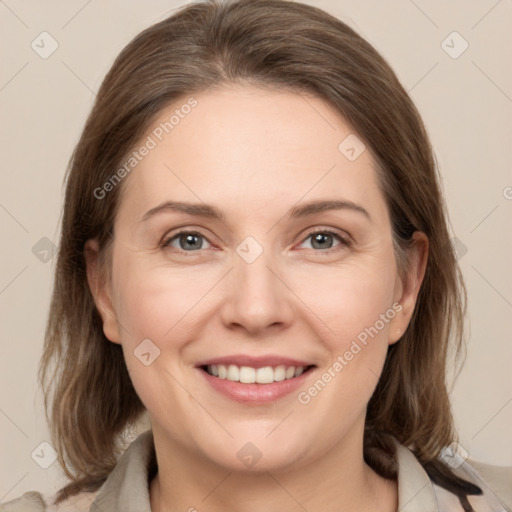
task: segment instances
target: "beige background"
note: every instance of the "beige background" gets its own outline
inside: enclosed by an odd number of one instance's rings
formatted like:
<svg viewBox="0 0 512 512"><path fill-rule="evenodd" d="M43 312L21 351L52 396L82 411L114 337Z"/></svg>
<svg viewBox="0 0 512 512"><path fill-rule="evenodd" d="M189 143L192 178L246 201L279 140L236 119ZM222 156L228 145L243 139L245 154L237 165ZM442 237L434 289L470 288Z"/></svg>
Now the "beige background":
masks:
<svg viewBox="0 0 512 512"><path fill-rule="evenodd" d="M350 1L320 0L307 2L325 9L350 25L374 45L391 64L423 115L442 171L454 235L459 239L460 264L468 285L471 332L467 361L452 391L453 406L462 446L477 460L500 465L512 465L512 339L510 333L512 310L511 236L512 204L511 142L512 125L512 75L510 67L512 42L512 4L511 0L461 1ZM103 77L120 50L143 28L171 14L182 2L164 0L121 2L92 0L4 2L0 2L0 30L3 48L0 73L1 151L0 226L3 243L0 272L1 354L0 418L1 444L0 501L10 500L30 489L50 494L63 480L57 462L44 470L30 456L48 437L36 377L52 283L53 261L40 261L45 237L57 243L62 201L62 181L67 163ZM44 60L31 47L31 42L45 30L59 43L56 51ZM455 30L470 46L456 60L446 53L441 43ZM452 36L447 41L452 53L461 50L463 41Z"/></svg>

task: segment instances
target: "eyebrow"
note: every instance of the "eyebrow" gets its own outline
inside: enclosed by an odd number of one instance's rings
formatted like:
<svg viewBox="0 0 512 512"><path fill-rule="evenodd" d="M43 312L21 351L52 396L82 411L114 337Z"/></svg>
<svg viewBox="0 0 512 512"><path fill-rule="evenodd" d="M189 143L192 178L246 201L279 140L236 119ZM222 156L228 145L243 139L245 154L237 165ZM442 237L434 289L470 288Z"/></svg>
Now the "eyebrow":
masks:
<svg viewBox="0 0 512 512"><path fill-rule="evenodd" d="M317 200L304 203L294 207L288 211L288 218L291 219L301 218L332 210L351 210L363 214L368 220L372 221L371 217L367 210L361 206L351 201L345 200ZM176 201L166 201L145 213L140 222L145 221L157 214L168 211L179 212L194 216L216 219L224 221L225 217L222 211L215 207L204 203L188 203Z"/></svg>

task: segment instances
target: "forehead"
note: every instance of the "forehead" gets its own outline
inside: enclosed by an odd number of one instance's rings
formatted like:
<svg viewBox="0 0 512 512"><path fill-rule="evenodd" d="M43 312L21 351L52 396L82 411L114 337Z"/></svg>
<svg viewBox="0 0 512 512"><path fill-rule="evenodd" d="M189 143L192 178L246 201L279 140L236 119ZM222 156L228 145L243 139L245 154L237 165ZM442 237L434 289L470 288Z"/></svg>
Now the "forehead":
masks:
<svg viewBox="0 0 512 512"><path fill-rule="evenodd" d="M314 96L259 88L254 86L233 85L184 97L162 110L144 137L135 146L135 150L145 144L151 147L136 165L127 180L125 193L120 210L128 207L132 210L154 206L157 202L171 199L197 202L198 200L227 207L236 204L256 214L264 207L278 203L294 204L303 198L308 200L327 195L374 202L378 190L373 158L368 150L364 150L357 156L363 147L351 126L327 102ZM356 160L353 152L346 153L347 146L354 146Z"/></svg>

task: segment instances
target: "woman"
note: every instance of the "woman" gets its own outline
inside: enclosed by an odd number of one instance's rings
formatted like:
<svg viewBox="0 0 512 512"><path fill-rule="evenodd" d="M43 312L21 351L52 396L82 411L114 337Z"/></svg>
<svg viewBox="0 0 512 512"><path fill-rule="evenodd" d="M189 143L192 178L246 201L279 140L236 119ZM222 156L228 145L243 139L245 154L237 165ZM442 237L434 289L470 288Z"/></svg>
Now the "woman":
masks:
<svg viewBox="0 0 512 512"><path fill-rule="evenodd" d="M96 510L106 511L259 510L511 510L511 471L470 462L457 442L445 381L448 350L461 350L465 289L449 241L445 209L430 144L419 114L389 66L367 42L339 20L316 8L290 1L243 1L194 3L140 34L123 50L105 79L71 161L54 290L40 375L46 396L53 442L70 483L47 503L39 493L28 493L2 507L6 510ZM147 413L152 425L125 450L124 435Z"/></svg>

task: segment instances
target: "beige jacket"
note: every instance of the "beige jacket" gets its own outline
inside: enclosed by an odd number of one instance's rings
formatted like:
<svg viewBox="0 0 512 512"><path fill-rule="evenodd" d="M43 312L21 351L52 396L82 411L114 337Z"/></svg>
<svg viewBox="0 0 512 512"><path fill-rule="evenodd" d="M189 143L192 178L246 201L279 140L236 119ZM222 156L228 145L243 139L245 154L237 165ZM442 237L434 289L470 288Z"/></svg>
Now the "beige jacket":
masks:
<svg viewBox="0 0 512 512"><path fill-rule="evenodd" d="M39 492L28 492L16 499L0 505L0 512L151 512L149 498L149 477L151 462L154 458L154 448L152 430L147 430L135 439L122 456L114 469L100 489L93 493L84 493L63 502L57 506L53 505L53 496L45 498ZM403 445L397 444L399 512L464 512L460 502L453 494L432 483L425 471L411 451ZM500 467L474 462L469 463L465 461L454 471L460 476L477 484L485 493L480 496L469 496L469 501L476 512L512 512L512 467Z"/></svg>

